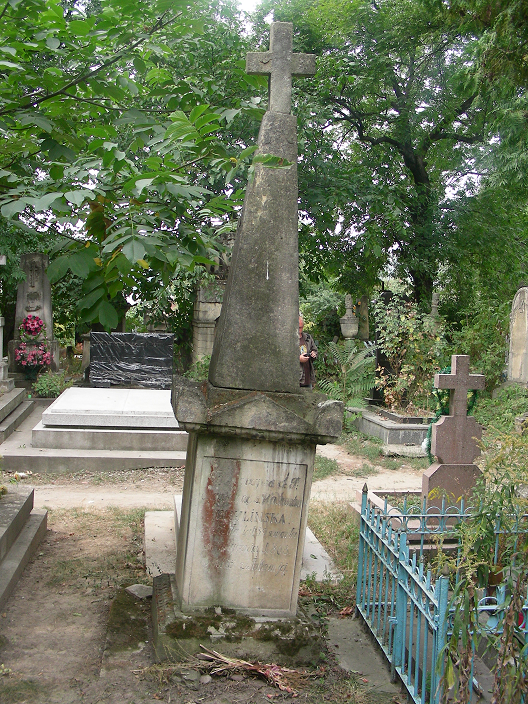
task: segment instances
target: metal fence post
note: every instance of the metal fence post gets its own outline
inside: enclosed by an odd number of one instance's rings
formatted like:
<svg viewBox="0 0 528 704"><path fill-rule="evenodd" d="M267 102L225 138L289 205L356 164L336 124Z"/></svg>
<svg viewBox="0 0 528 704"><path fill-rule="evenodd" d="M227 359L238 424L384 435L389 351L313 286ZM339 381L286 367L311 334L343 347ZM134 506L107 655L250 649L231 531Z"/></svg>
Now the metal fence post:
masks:
<svg viewBox="0 0 528 704"><path fill-rule="evenodd" d="M435 704L440 702L443 687L441 683L444 673L445 666L443 661L439 662L439 658L447 643L448 618L449 614L448 602L449 596L449 577L442 576L438 578L436 585L437 613L435 613L437 626L436 636L433 640L431 684L431 701Z"/></svg>

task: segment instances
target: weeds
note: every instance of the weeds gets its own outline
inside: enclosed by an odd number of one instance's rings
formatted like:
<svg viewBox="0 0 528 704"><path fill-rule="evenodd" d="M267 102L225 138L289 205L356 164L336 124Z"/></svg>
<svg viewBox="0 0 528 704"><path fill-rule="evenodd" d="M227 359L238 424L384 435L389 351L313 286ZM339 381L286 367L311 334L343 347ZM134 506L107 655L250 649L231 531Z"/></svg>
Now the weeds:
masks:
<svg viewBox="0 0 528 704"><path fill-rule="evenodd" d="M315 481L323 479L333 474L339 473L339 466L337 460L318 455L316 455L315 460L313 479Z"/></svg>

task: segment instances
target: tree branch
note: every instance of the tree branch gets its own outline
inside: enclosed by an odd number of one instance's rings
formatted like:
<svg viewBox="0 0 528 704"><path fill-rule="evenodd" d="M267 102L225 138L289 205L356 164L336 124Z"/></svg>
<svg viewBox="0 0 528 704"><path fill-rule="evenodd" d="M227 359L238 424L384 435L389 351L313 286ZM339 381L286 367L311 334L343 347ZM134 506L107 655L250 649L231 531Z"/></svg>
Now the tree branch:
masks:
<svg viewBox="0 0 528 704"><path fill-rule="evenodd" d="M134 42L131 45L117 53L114 57L105 61L98 67L82 74L65 85L61 88L53 92L36 99L32 99L16 107L8 109L0 110L0 115L15 113L19 110L29 107L36 107L46 101L59 96L66 94L69 89L83 82L96 75L106 68L114 64L124 56L132 51L142 44L146 38L151 36L161 29L163 29L176 20L182 13L178 13L164 23L163 18L168 14L168 10L159 18L147 34Z"/></svg>

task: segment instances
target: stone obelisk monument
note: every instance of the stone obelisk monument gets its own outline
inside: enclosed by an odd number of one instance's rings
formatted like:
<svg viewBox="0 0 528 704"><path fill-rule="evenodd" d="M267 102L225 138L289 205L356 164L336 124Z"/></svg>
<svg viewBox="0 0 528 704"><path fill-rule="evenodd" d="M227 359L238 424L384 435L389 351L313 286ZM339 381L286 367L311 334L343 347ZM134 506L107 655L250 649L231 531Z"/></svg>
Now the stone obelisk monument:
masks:
<svg viewBox="0 0 528 704"><path fill-rule="evenodd" d="M253 617L294 617L297 610L297 596L316 444L334 441L341 431L343 404L299 388L297 154L296 118L291 115L291 76L309 76L315 72L315 56L292 52L292 24L273 23L269 52L247 54L247 72L270 75L269 108L263 118L258 141L258 154L279 157L279 169L256 163L246 194L213 351L208 382L201 385L174 377L173 406L179 423L189 434L182 508L178 534L174 596L182 612L188 613L214 606L228 607Z"/></svg>

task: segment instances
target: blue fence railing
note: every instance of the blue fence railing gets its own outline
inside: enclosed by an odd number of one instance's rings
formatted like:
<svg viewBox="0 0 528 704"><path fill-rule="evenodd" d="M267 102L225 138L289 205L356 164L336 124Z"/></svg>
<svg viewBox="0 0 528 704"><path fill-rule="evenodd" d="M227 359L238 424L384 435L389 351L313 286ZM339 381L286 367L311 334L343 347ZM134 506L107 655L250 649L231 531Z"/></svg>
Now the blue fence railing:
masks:
<svg viewBox="0 0 528 704"><path fill-rule="evenodd" d="M365 486L362 497L357 584L357 609L388 659L394 680L398 674L415 704L439 704L442 698L443 670L441 654L445 648L450 632L450 585L448 576L434 576L426 565L428 553L437 546L431 536L441 536L444 542L458 522L465 519L471 511L463 505L425 510L427 508L396 511L386 504L382 507L371 503ZM496 596L482 598L478 604L479 617L483 629L490 633L501 633L506 595L504 589L498 588ZM522 630L528 644L528 602L524 604ZM474 675L474 664L472 660L470 677L475 694L481 689ZM497 537L502 533L497 523ZM527 526L524 522L520 532Z"/></svg>

